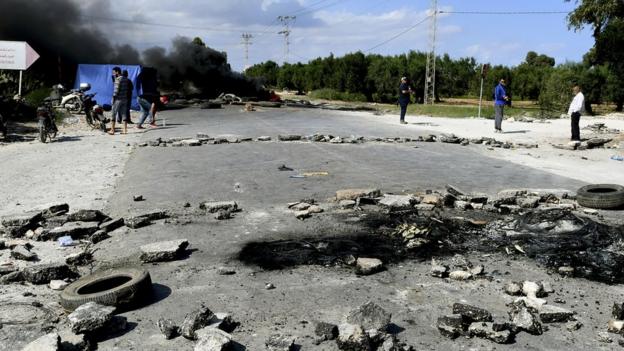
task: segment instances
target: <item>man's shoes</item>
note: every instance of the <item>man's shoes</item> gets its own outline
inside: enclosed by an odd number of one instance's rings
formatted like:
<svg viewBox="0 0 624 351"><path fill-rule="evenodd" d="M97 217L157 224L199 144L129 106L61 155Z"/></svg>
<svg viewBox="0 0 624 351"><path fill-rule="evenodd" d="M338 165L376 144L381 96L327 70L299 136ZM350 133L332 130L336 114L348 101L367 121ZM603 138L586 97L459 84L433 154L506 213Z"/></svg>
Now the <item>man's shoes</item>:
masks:
<svg viewBox="0 0 624 351"><path fill-rule="evenodd" d="M133 124L135 123L131 121L133 120L128 119L127 122L129 124Z"/></svg>
<svg viewBox="0 0 624 351"><path fill-rule="evenodd" d="M400 124L409 124L405 121L401 121Z"/></svg>
<svg viewBox="0 0 624 351"><path fill-rule="evenodd" d="M139 129L146 129L140 125L138 125L134 128Z"/></svg>

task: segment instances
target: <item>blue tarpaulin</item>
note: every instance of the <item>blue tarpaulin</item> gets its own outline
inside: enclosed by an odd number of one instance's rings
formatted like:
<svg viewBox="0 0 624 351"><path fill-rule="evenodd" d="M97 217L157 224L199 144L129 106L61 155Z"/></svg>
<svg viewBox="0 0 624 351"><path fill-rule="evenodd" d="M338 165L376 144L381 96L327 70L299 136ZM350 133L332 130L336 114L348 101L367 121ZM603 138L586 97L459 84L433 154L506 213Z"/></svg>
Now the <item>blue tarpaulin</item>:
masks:
<svg viewBox="0 0 624 351"><path fill-rule="evenodd" d="M110 65L88 64L80 64L77 69L75 84L74 88L78 90L80 83L89 83L91 86L89 93L97 93L95 99L98 104L111 104L112 96L114 85L112 78L112 69L116 66L128 71L128 77L134 84L133 96L130 107L134 110L139 110L139 106L137 100L137 78L141 71L141 66L135 65Z"/></svg>

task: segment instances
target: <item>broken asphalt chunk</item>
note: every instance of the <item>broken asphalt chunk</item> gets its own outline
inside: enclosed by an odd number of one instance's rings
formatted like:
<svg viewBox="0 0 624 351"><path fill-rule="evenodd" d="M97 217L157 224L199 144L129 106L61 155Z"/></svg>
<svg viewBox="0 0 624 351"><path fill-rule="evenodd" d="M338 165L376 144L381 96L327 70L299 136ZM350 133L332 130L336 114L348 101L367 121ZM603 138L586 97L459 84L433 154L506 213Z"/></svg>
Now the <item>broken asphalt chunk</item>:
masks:
<svg viewBox="0 0 624 351"><path fill-rule="evenodd" d="M196 336L195 332L209 325L212 318L213 318L214 314L209 308L202 305L201 307L193 311L186 315L184 320L180 328L181 332L181 335L188 339L195 340Z"/></svg>
<svg viewBox="0 0 624 351"><path fill-rule="evenodd" d="M201 203L199 207L204 210L211 213L215 213L221 210L224 210L234 212L238 211L238 204L234 201L214 201L212 202L205 202Z"/></svg>
<svg viewBox="0 0 624 351"><path fill-rule="evenodd" d="M323 322L317 321L319 322L315 322L315 335L319 337L323 341L331 340L335 340L338 335L338 326L334 324Z"/></svg>
<svg viewBox="0 0 624 351"><path fill-rule="evenodd" d="M450 315L444 316L438 318L437 323L437 327L441 334L447 338L454 339L458 337L463 334L466 327L466 322L463 316L459 314L454 314Z"/></svg>
<svg viewBox="0 0 624 351"><path fill-rule="evenodd" d="M370 330L372 329L380 331L385 331L391 320L391 314L373 302L369 301L355 309L351 310L345 319L348 323L362 326L366 330Z"/></svg>
<svg viewBox="0 0 624 351"><path fill-rule="evenodd" d="M99 230L99 226L98 222L88 222L77 221L73 222L68 222L61 226L62 227L57 227L51 230L42 232L41 235L36 239L41 241L56 240L60 238L65 236L69 236L73 239L77 239L90 236L94 233Z"/></svg>
<svg viewBox="0 0 624 351"><path fill-rule="evenodd" d="M371 351L372 349L369 337L367 333L365 333L361 326L346 323L339 325L339 334L336 340L339 350L354 351Z"/></svg>
<svg viewBox="0 0 624 351"><path fill-rule="evenodd" d="M574 317L574 312L557 306L548 305L546 304L539 308L539 314L540 318L543 323L556 323L567 322L571 321Z"/></svg>
<svg viewBox="0 0 624 351"><path fill-rule="evenodd" d="M460 303L454 303L453 306L453 314L459 314L466 318L470 321L477 322L492 322L492 316L490 312L484 309L474 306L466 304Z"/></svg>
<svg viewBox="0 0 624 351"><path fill-rule="evenodd" d="M356 262L356 270L358 274L363 275L370 275L378 272L383 270L383 263L381 260L374 258L358 258Z"/></svg>
<svg viewBox="0 0 624 351"><path fill-rule="evenodd" d="M200 329L195 332L197 341L194 347L194 351L224 351L229 350L232 340L232 336L226 332L222 330L210 327L206 327L201 329Z"/></svg>
<svg viewBox="0 0 624 351"><path fill-rule="evenodd" d="M181 239L177 240L158 242L141 246L140 249L141 253L140 258L144 263L158 262L171 261L179 258L189 245L188 239Z"/></svg>
<svg viewBox="0 0 624 351"><path fill-rule="evenodd" d="M68 318L71 328L74 333L80 334L96 332L107 326L112 319L115 307L101 305L94 302L89 302L80 306L69 315Z"/></svg>
<svg viewBox="0 0 624 351"><path fill-rule="evenodd" d="M157 325L162 334L164 335L167 340L174 338L178 336L180 332L179 327L172 321L168 319L161 318L157 321Z"/></svg>
<svg viewBox="0 0 624 351"><path fill-rule="evenodd" d="M278 334L274 334L269 336L265 342L266 349L269 351L289 351L294 350L295 346L295 340L296 340L293 336L287 335Z"/></svg>
<svg viewBox="0 0 624 351"><path fill-rule="evenodd" d="M124 223L128 228L136 229L150 224L151 221L163 219L168 218L167 211L157 210L140 215L129 217L124 219Z"/></svg>
<svg viewBox="0 0 624 351"><path fill-rule="evenodd" d="M71 278L76 274L65 264L54 263L50 264L47 264L31 266L26 268L22 270L23 279L33 284L46 284L53 280L63 280L67 278Z"/></svg>
<svg viewBox="0 0 624 351"><path fill-rule="evenodd" d="M502 344L509 343L512 339L512 334L509 330L497 331L493 330L493 323L489 322L475 322L469 325L468 331L471 336L476 336L481 338L485 338L497 343Z"/></svg>
<svg viewBox="0 0 624 351"><path fill-rule="evenodd" d="M52 333L46 334L40 337L26 345L21 351L56 351L60 349L60 337L58 333L54 332Z"/></svg>
<svg viewBox="0 0 624 351"><path fill-rule="evenodd" d="M381 193L379 189L344 189L336 191L336 201L347 200L356 200L359 198L375 198L380 197Z"/></svg>

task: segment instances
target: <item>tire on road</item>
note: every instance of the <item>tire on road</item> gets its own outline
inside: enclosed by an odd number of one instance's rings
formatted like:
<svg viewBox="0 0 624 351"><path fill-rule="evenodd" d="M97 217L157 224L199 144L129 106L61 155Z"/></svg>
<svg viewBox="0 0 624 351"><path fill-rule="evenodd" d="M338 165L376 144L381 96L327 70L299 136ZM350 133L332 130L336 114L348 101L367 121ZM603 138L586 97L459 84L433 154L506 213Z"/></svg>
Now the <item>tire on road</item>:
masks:
<svg viewBox="0 0 624 351"><path fill-rule="evenodd" d="M611 209L624 207L624 187L616 184L594 184L581 187L577 192L577 201L579 205L586 207L598 209Z"/></svg>
<svg viewBox="0 0 624 351"><path fill-rule="evenodd" d="M47 132L45 125L44 125L40 123L39 128L39 139L42 143L46 143L48 135Z"/></svg>
<svg viewBox="0 0 624 351"><path fill-rule="evenodd" d="M103 305L119 307L132 305L140 300L145 301L145 298L151 294L151 290L152 284L149 272L140 269L130 268L122 268L105 270L83 277L66 287L60 294L60 302L64 309L71 312L81 305L88 302L96 302Z"/></svg>

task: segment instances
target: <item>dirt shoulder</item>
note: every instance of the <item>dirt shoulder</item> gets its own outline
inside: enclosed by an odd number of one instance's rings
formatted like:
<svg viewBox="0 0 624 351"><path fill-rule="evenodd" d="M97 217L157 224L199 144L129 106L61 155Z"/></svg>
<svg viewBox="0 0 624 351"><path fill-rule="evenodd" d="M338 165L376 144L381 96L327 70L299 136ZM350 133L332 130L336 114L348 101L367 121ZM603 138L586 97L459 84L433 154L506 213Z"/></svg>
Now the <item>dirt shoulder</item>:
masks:
<svg viewBox="0 0 624 351"><path fill-rule="evenodd" d="M129 134L112 136L90 129L82 120L75 124L67 124L59 123L60 132L55 140L44 144L35 139L32 133L20 134L20 138L27 141L3 143L0 147L1 178L0 187L0 216L17 214L58 203L69 203L72 208L102 208L117 180L122 176L125 163L132 151L131 146L141 135L131 130ZM22 128L22 130L36 131L35 124L29 128Z"/></svg>

